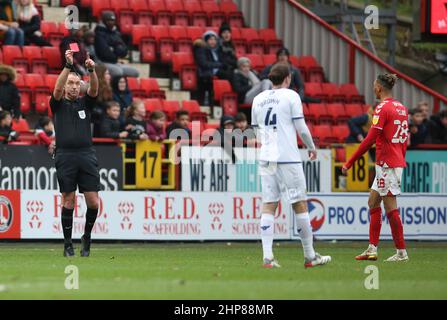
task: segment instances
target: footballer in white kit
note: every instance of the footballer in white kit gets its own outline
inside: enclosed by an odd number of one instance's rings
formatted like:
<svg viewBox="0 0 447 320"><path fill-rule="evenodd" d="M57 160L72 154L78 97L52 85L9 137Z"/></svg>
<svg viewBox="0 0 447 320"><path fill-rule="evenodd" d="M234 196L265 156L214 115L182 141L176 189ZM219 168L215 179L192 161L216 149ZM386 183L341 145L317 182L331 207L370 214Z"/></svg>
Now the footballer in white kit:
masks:
<svg viewBox="0 0 447 320"><path fill-rule="evenodd" d="M309 151L310 160L316 159L316 152L312 137L304 120L303 110L300 97L295 91L289 89L291 78L289 68L286 64L277 64L271 70L269 77L273 84L273 89L264 91L254 98L252 109L252 125L256 130L261 146L259 154L259 170L261 177L262 195L263 203L261 221L261 231L264 260L264 268L280 267L275 259L272 251L274 232L274 215L281 197L292 205L295 215L297 230L300 236L304 252L306 268L325 264L331 261L331 256L322 256L315 252L313 246L313 236L307 206L306 184L302 161L297 142L297 132Z"/></svg>

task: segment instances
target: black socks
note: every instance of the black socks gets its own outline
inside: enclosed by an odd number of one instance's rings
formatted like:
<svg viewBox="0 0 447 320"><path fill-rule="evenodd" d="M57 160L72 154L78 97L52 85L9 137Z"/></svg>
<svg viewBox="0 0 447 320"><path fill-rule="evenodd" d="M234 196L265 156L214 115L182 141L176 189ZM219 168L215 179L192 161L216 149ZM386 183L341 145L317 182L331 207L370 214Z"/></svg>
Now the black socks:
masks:
<svg viewBox="0 0 447 320"><path fill-rule="evenodd" d="M68 209L64 207L62 209L61 219L65 246L71 245L72 243L72 237L73 217L73 213L74 209Z"/></svg>
<svg viewBox="0 0 447 320"><path fill-rule="evenodd" d="M90 238L91 234L91 232L95 223L98 213L98 209L94 209L88 208L86 214L86 219L84 235L85 236L89 238Z"/></svg>

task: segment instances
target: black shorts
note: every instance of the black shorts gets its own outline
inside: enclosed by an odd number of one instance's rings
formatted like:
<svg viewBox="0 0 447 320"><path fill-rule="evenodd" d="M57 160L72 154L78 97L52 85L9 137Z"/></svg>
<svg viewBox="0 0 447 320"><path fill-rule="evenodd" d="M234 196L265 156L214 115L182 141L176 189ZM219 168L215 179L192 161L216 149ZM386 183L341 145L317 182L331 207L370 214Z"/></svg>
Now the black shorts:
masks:
<svg viewBox="0 0 447 320"><path fill-rule="evenodd" d="M56 172L60 190L61 193L67 193L76 191L78 186L81 193L88 192L96 192L100 191L100 180L98 167L98 163L95 152L93 148L87 148L89 149L73 150L56 150L55 161Z"/></svg>

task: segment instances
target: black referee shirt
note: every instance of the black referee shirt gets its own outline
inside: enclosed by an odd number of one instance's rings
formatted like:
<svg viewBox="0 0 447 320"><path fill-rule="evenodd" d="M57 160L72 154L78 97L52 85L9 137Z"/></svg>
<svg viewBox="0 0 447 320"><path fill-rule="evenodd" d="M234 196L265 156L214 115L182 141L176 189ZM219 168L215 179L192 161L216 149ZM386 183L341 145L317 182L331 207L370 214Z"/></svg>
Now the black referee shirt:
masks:
<svg viewBox="0 0 447 320"><path fill-rule="evenodd" d="M92 140L90 123L91 111L96 104L96 98L92 98L88 94L74 101L67 100L64 96L59 101L55 99L53 95L51 96L50 105L54 118L56 138L56 146L60 149L72 149L87 148L92 146Z"/></svg>

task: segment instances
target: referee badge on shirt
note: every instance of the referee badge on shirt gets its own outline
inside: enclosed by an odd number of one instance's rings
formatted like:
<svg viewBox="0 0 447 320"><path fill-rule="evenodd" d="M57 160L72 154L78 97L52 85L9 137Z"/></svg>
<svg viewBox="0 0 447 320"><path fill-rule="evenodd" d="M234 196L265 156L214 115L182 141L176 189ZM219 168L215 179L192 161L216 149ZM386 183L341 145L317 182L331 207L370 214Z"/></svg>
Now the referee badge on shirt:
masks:
<svg viewBox="0 0 447 320"><path fill-rule="evenodd" d="M372 121L373 124L376 125L378 124L379 120L379 116L378 115L374 115Z"/></svg>
<svg viewBox="0 0 447 320"><path fill-rule="evenodd" d="M83 110L79 111L78 112L80 119L85 119L86 117L85 111Z"/></svg>

